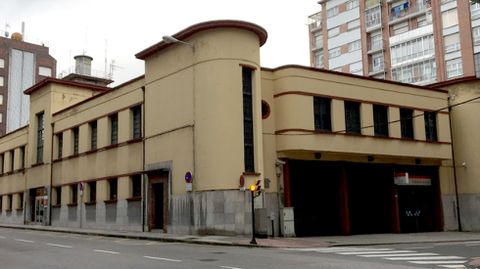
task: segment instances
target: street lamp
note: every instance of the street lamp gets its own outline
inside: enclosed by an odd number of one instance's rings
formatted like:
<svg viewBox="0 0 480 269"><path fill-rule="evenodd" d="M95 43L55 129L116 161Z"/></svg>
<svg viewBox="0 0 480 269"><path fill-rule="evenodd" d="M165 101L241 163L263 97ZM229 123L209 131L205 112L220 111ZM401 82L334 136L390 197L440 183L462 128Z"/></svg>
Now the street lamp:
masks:
<svg viewBox="0 0 480 269"><path fill-rule="evenodd" d="M193 44L188 42L183 41L171 36L167 35L166 35L162 37L163 42L167 43L168 44L172 44L179 43L187 45L191 47L194 53L195 51L195 49Z"/></svg>

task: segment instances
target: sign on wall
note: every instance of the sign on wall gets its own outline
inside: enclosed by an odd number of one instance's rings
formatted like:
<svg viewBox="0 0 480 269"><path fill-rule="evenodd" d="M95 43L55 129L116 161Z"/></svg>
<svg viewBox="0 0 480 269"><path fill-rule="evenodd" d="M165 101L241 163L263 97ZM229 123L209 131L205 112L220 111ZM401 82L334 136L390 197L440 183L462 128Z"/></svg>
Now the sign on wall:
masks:
<svg viewBox="0 0 480 269"><path fill-rule="evenodd" d="M406 186L431 186L431 178L427 176L421 176L411 175L408 173L395 173L394 177L394 181L395 185Z"/></svg>

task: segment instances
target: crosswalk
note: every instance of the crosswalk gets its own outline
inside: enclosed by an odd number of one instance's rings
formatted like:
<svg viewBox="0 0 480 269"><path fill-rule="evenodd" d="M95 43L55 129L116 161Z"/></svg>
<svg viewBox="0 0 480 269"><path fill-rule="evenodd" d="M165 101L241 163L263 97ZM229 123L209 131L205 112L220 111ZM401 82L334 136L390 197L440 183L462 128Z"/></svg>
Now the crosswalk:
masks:
<svg viewBox="0 0 480 269"><path fill-rule="evenodd" d="M422 252L415 250L405 250L386 248L353 247L328 247L324 248L313 248L291 249L290 250L305 252L314 252L347 256L354 256L363 258L380 259L390 261L407 262L407 263L425 266L431 266L434 268L455 268L453 269L468 268L464 265L469 259L469 258L458 256L446 255L430 252Z"/></svg>

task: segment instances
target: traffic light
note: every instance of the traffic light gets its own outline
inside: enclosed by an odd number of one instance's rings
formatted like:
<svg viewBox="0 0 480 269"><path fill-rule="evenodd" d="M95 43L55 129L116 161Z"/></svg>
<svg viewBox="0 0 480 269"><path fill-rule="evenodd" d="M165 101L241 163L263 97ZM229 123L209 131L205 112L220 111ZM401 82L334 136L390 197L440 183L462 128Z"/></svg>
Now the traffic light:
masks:
<svg viewBox="0 0 480 269"><path fill-rule="evenodd" d="M252 193L253 197L256 197L260 195L261 189L261 180L257 180L255 184L250 185L249 189Z"/></svg>

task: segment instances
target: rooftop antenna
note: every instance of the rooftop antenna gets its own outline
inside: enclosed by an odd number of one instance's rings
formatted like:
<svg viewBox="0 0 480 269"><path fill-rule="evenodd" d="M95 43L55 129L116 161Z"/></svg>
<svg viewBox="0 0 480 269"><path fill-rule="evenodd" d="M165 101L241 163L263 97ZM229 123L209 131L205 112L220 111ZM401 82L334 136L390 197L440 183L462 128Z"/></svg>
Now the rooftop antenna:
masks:
<svg viewBox="0 0 480 269"><path fill-rule="evenodd" d="M115 60L113 59L112 58L110 65L110 71L108 75L107 76L109 79L113 79L113 74L116 69L122 69L124 68L116 64Z"/></svg>
<svg viewBox="0 0 480 269"><path fill-rule="evenodd" d="M25 22L22 21L21 28L21 33L22 35L24 41L25 39Z"/></svg>
<svg viewBox="0 0 480 269"><path fill-rule="evenodd" d="M108 76L107 69L108 64L107 63L107 39L105 39L105 52L104 67L104 72L105 76Z"/></svg>

